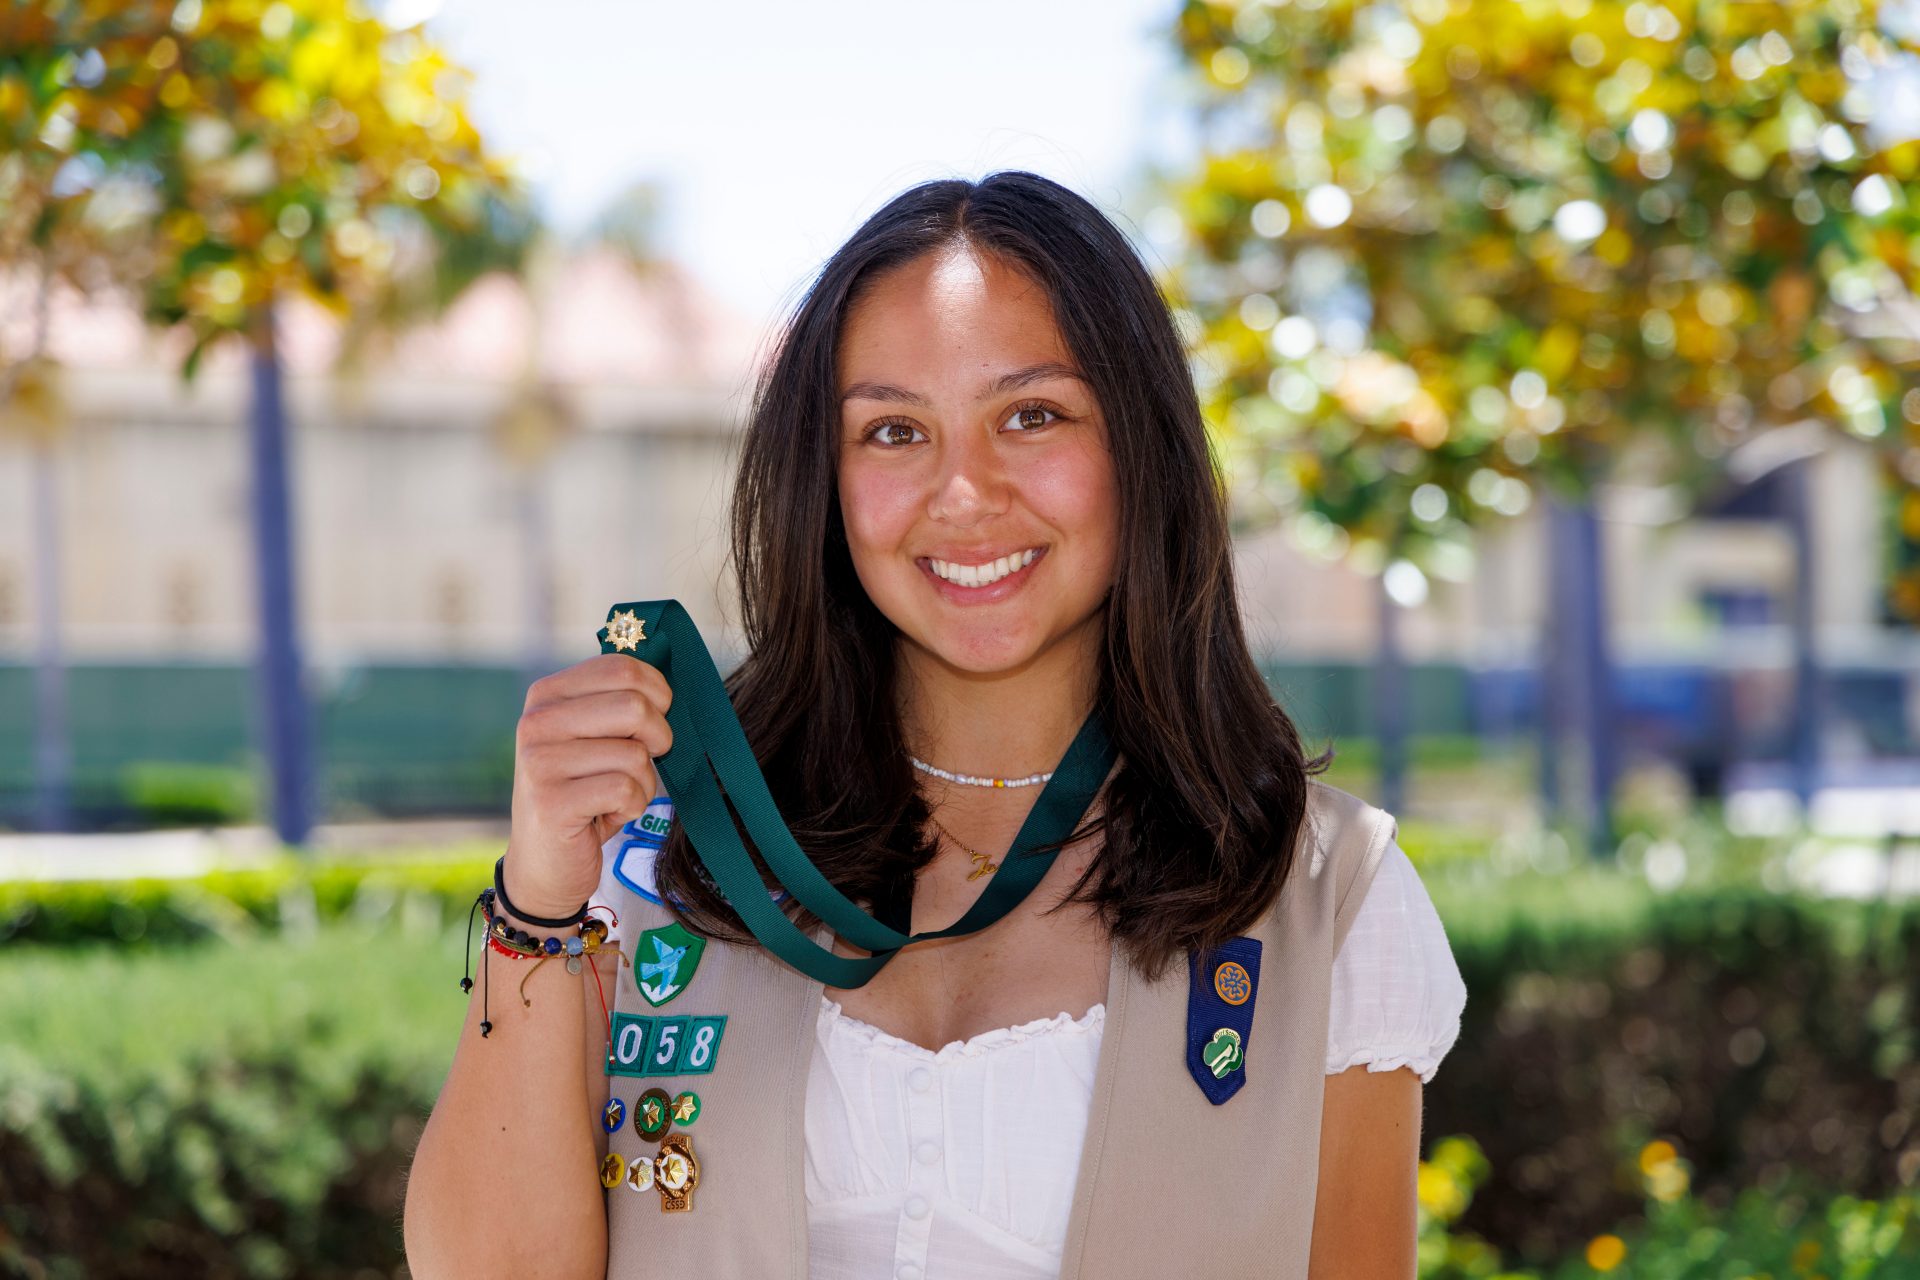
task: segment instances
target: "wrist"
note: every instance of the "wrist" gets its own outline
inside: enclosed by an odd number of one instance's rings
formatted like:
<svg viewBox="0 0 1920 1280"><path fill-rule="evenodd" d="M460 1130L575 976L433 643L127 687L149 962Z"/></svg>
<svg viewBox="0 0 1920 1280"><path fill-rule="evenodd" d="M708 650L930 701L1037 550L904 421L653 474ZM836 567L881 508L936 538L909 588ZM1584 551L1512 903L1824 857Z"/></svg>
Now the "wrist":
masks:
<svg viewBox="0 0 1920 1280"><path fill-rule="evenodd" d="M496 889L495 913L523 927L540 928L569 927L578 923L589 900L562 901L516 874L515 860L504 855L496 868Z"/></svg>

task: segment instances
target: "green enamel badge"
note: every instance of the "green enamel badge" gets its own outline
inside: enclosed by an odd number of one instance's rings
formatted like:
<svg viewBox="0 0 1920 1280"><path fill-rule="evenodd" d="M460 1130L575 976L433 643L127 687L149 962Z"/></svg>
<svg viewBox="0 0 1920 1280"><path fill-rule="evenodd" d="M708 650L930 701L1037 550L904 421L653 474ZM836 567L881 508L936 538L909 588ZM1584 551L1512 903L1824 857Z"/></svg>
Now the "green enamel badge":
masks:
<svg viewBox="0 0 1920 1280"><path fill-rule="evenodd" d="M672 1126L671 1099L663 1089L653 1088L641 1094L636 1100L634 1106L634 1130L648 1140L658 1139Z"/></svg>
<svg viewBox="0 0 1920 1280"><path fill-rule="evenodd" d="M676 922L659 928L645 931L639 937L633 958L636 985L644 998L655 1008L666 1004L683 992L691 981L700 961L706 942Z"/></svg>
<svg viewBox="0 0 1920 1280"><path fill-rule="evenodd" d="M1202 1060L1216 1078L1223 1079L1242 1064L1243 1058L1240 1035L1231 1028L1221 1028L1215 1032L1211 1040L1201 1051Z"/></svg>

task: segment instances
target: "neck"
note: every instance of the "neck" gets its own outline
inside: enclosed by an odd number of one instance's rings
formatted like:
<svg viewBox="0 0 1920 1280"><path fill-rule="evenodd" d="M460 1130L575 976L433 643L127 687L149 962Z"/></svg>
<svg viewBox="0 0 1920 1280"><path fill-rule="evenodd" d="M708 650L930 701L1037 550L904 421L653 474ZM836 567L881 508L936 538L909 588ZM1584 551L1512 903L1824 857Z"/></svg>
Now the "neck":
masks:
<svg viewBox="0 0 1920 1280"><path fill-rule="evenodd" d="M1020 667L986 674L958 669L919 645L902 643L895 698L907 749L920 760L950 771L986 776L1017 777L1054 770L1095 702L1104 616L1096 613L1087 623Z"/></svg>

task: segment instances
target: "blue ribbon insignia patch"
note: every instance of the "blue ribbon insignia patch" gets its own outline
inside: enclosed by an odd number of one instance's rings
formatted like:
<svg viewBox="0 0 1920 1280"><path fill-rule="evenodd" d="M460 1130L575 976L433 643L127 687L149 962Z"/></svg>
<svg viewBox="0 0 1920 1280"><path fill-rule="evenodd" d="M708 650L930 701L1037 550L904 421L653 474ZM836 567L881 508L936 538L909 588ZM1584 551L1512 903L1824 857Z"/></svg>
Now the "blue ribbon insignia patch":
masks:
<svg viewBox="0 0 1920 1280"><path fill-rule="evenodd" d="M1236 936L1205 955L1189 952L1190 986L1187 1025L1187 1067L1206 1097L1216 1106L1226 1102L1244 1085L1259 976L1262 943L1256 939Z"/></svg>

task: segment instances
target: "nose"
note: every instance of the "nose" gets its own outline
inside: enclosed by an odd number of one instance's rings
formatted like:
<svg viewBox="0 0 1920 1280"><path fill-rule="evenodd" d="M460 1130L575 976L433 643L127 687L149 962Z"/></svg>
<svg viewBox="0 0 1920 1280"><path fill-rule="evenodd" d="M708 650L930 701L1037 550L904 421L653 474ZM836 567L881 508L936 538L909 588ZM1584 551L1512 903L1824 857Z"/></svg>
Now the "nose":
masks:
<svg viewBox="0 0 1920 1280"><path fill-rule="evenodd" d="M948 434L942 445L927 511L930 518L968 527L994 515L1003 514L1010 507L1010 486L1003 461L991 438L974 430Z"/></svg>

